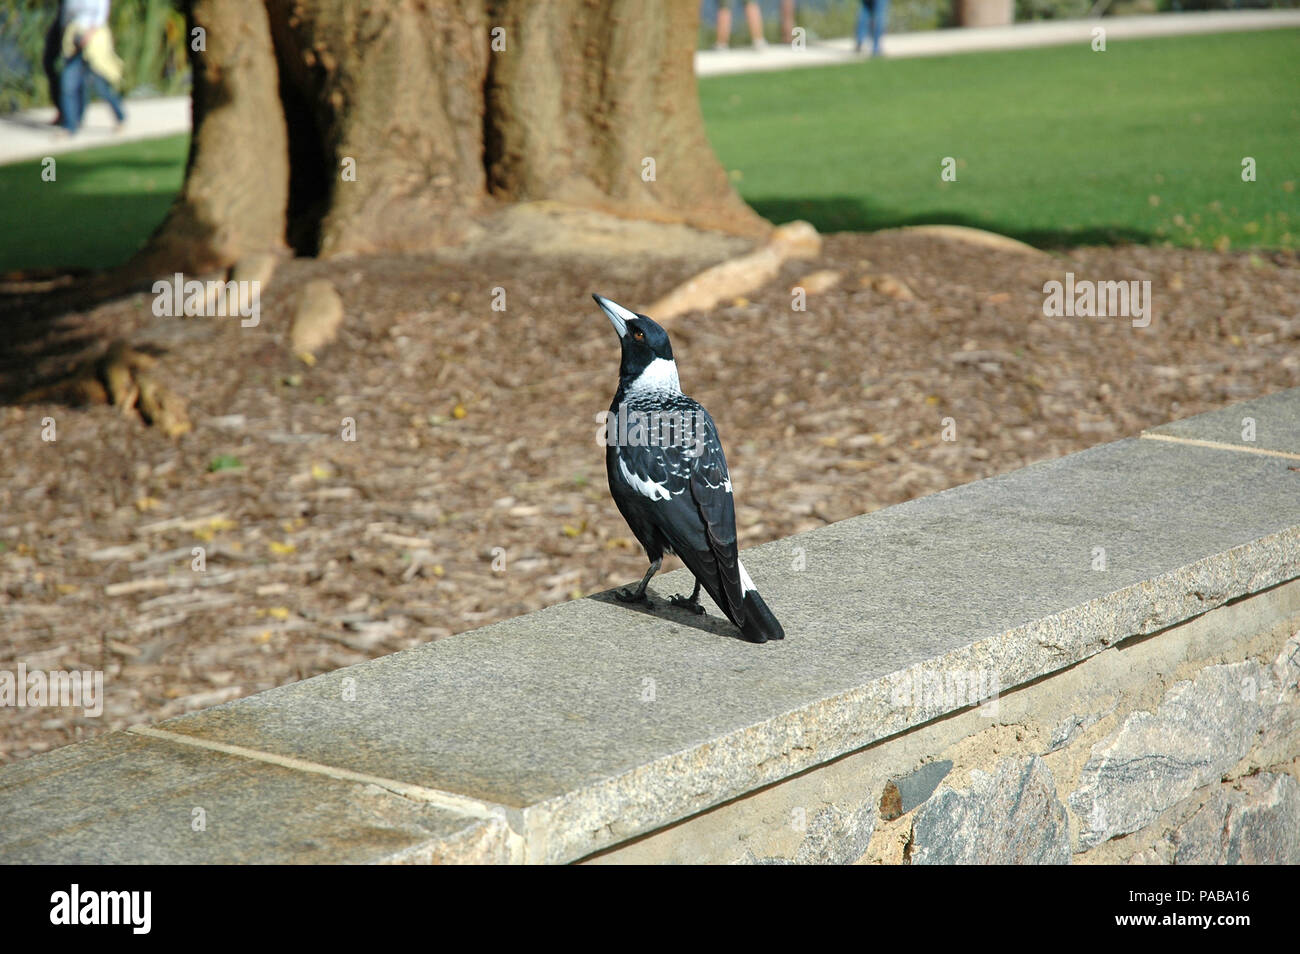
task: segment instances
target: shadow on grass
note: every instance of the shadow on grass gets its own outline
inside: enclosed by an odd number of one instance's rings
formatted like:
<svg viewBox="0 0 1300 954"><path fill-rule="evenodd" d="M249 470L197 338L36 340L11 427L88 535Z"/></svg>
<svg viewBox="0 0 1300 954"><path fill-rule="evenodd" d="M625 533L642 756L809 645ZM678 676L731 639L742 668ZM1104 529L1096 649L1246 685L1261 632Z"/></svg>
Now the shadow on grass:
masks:
<svg viewBox="0 0 1300 954"><path fill-rule="evenodd" d="M175 196L170 188L156 188L150 180L154 171L161 182L175 175L175 164L161 157L126 155L95 162L59 156L56 181L43 181L40 160L0 167L0 207L19 210L0 233L0 325L5 331L0 343L0 403L10 403L63 375L110 343L85 320L85 314L103 303L150 287L123 274L119 268L140 249L167 213Z"/></svg>
<svg viewBox="0 0 1300 954"><path fill-rule="evenodd" d="M1149 244L1157 240L1153 234L1126 226L1107 226L1061 229L1032 229L1013 223L978 217L959 212L930 212L912 215L896 209L871 205L855 195L825 198L783 198L751 201L751 205L759 214L776 224L802 219L811 223L821 232L868 232L915 225L959 225L995 232L1043 249L1056 249L1083 245Z"/></svg>

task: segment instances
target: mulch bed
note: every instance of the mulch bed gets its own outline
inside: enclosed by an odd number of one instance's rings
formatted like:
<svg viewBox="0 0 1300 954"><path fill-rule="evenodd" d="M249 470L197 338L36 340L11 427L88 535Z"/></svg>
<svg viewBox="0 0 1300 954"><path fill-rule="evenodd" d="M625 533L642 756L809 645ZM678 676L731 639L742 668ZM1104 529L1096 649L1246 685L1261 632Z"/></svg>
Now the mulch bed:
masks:
<svg viewBox="0 0 1300 954"><path fill-rule="evenodd" d="M160 720L636 580L646 563L607 495L595 414L607 408L616 382L616 336L588 295L596 290L640 311L701 264L669 259L611 267L591 259L426 256L283 264L263 298L262 324L245 330L236 319L155 319L149 294L109 302L83 317L80 328L150 338L169 350L158 366L188 403L194 432L174 441L114 407L43 404L0 407L0 669L103 669L107 701L100 719L73 709L0 708L0 761L13 760L129 724ZM1145 248L1085 249L1054 256L991 251L926 235L830 235L819 261L787 263L780 280L707 315L689 313L670 324L683 384L717 419L731 464L742 547L753 545L1139 432L1146 427L1300 384L1300 269L1295 256ZM1150 328L1136 329L1125 319L1045 318L1042 286L1066 273L1099 280L1150 279L1156 308ZM341 338L309 368L285 344L297 289L317 276L333 279L347 309ZM839 271L843 281L794 312L789 287L817 268ZM56 419L57 443L40 439L44 417ZM191 570L193 547L206 548L206 572ZM491 310L496 286L506 288L507 311ZM356 442L342 440L343 418L355 419ZM958 440L941 440L942 419L951 417Z"/></svg>

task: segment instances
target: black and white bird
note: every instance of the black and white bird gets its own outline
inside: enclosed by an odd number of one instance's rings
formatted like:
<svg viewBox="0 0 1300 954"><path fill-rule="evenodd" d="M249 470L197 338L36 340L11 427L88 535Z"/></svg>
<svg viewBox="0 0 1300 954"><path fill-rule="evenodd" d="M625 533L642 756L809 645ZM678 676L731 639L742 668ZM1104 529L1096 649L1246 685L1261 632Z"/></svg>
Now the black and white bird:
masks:
<svg viewBox="0 0 1300 954"><path fill-rule="evenodd" d="M621 346L620 380L606 425L606 458L608 482L614 501L651 562L638 587L615 592L625 602L645 602L647 584L660 567L665 551L679 556L697 580L691 597L673 596L671 603L704 613L698 597L702 586L747 640L757 643L784 638L784 631L763 600L738 557L733 493L723 449L713 419L699 403L683 394L668 334L656 322L601 296L592 295L619 334Z"/></svg>

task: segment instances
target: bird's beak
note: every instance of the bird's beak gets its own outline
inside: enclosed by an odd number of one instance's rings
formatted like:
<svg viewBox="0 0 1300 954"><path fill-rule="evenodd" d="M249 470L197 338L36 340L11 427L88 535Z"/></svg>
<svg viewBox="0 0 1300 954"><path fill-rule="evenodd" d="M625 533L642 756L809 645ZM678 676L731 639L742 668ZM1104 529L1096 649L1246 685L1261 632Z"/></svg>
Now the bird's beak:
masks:
<svg viewBox="0 0 1300 954"><path fill-rule="evenodd" d="M593 298L601 308L614 326L621 340L627 334L627 322L637 317L634 313L615 302L594 293Z"/></svg>

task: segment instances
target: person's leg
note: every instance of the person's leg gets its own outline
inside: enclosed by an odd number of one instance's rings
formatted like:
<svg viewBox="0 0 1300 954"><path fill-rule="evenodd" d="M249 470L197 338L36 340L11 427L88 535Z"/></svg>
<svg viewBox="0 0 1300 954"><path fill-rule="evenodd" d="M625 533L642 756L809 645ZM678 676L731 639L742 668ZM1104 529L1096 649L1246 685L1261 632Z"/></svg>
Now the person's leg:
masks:
<svg viewBox="0 0 1300 954"><path fill-rule="evenodd" d="M872 31L873 56L879 56L881 52L881 38L885 31L888 12L888 0L873 0Z"/></svg>
<svg viewBox="0 0 1300 954"><path fill-rule="evenodd" d="M745 10L752 42L755 47L762 47L766 42L764 37L763 30L761 10L755 0L747 0Z"/></svg>
<svg viewBox="0 0 1300 954"><path fill-rule="evenodd" d="M860 0L855 28L855 51L861 52L867 35L869 11L871 0Z"/></svg>
<svg viewBox="0 0 1300 954"><path fill-rule="evenodd" d="M63 128L70 133L75 133L80 127L84 105L83 90L85 66L81 53L66 59L60 78L60 104Z"/></svg>
<svg viewBox="0 0 1300 954"><path fill-rule="evenodd" d="M728 0L719 0L717 15L717 47L726 48L729 44L729 40L732 24L732 14Z"/></svg>
<svg viewBox="0 0 1300 954"><path fill-rule="evenodd" d="M42 64L47 80L50 98L56 108L57 114L53 124L62 125L62 110L60 88L60 72L56 65L61 52L62 33L60 19L56 13L55 20L47 32L42 57Z"/></svg>
<svg viewBox="0 0 1300 954"><path fill-rule="evenodd" d="M126 118L120 97L115 88L103 77L92 70L87 69L87 84L94 93L107 102L114 113L118 123L119 127L124 123Z"/></svg>
<svg viewBox="0 0 1300 954"><path fill-rule="evenodd" d="M787 44L793 42L793 36L795 8L795 0L781 0L780 8L782 39Z"/></svg>

